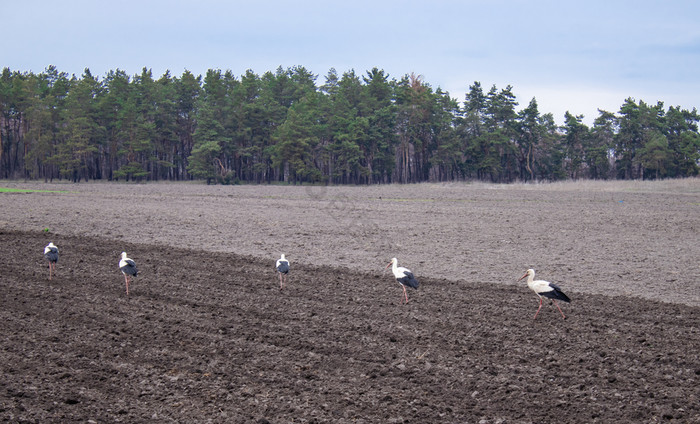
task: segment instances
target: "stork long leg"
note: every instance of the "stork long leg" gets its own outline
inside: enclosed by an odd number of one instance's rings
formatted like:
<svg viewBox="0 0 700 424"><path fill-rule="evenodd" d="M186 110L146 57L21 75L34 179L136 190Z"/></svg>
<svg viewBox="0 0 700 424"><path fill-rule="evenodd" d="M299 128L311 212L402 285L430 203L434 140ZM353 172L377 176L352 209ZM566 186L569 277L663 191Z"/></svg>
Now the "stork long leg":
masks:
<svg viewBox="0 0 700 424"><path fill-rule="evenodd" d="M536 319L537 316L542 306L542 298L540 297L538 310L537 311L533 319L533 320Z"/></svg>
<svg viewBox="0 0 700 424"><path fill-rule="evenodd" d="M554 300L551 301L554 303L554 304L559 310L564 320L565 318L566 320L566 317L556 301Z"/></svg>
<svg viewBox="0 0 700 424"><path fill-rule="evenodd" d="M128 276L125 275L125 279L126 291L127 297L129 294L129 280Z"/></svg>
<svg viewBox="0 0 700 424"><path fill-rule="evenodd" d="M405 302L407 305L408 301L407 292L405 286L402 285L403 290L405 297Z"/></svg>

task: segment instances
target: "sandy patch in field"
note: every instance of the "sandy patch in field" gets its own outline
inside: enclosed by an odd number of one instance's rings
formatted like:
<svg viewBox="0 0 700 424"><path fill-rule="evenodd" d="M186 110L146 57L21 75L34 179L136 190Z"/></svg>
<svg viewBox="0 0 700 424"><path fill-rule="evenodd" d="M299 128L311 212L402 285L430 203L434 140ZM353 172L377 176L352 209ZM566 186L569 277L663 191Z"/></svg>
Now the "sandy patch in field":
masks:
<svg viewBox="0 0 700 424"><path fill-rule="evenodd" d="M575 299L581 293L628 295L698 306L700 302L700 179L678 181L646 182L591 182L532 185L438 184L344 187L292 186L211 186L192 183L114 184L100 183L56 184L2 182L0 186L68 191L60 193L0 193L0 228L33 231L49 228L52 234L96 236L117 241L160 244L275 259L284 252L292 263L339 266L364 271L380 271L393 256L417 275L486 284L513 284L529 266L536 269L539 277L557 283Z"/></svg>

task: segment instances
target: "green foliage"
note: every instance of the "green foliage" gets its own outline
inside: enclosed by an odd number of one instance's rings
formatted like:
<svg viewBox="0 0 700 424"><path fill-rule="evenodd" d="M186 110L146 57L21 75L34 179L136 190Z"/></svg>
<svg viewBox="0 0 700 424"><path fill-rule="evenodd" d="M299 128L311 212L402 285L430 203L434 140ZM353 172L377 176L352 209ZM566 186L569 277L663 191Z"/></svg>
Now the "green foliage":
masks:
<svg viewBox="0 0 700 424"><path fill-rule="evenodd" d="M320 180L322 175L315 162L315 158L319 145L319 126L316 121L317 111L317 94L310 93L296 103L289 109L286 119L279 127L275 133L274 138L277 141L272 151L272 166L276 168L282 167L281 172L284 176L284 181L296 183L306 181L315 182Z"/></svg>
<svg viewBox="0 0 700 424"><path fill-rule="evenodd" d="M142 164L138 162L129 162L122 166L117 170L114 171L114 177L118 179L123 178L127 180L142 180L147 176L147 172L143 168Z"/></svg>
<svg viewBox="0 0 700 424"><path fill-rule="evenodd" d="M589 145L590 133L588 127L582 123L583 115L574 116L567 112L565 114L565 124L564 129L566 133L565 141L567 149L567 162L566 166L569 177L574 180L580 178L586 155L586 146Z"/></svg>
<svg viewBox="0 0 700 424"><path fill-rule="evenodd" d="M156 80L147 67L132 77L117 68L99 80L87 68L80 77L71 77L51 66L39 74L2 70L0 86L0 178L68 179L75 182L89 179L166 180L204 179L217 183L262 182L368 184L374 183L467 180L473 179L502 182L580 178L668 178L696 176L700 171L700 138L697 111L625 99L617 114L600 110L591 129L583 123L583 117L565 113L563 126L557 127L551 114L541 114L535 97L520 111L511 85L501 90L494 85L485 93L479 81L470 85L462 104L439 88L435 89L414 73L394 79L377 67L359 75L352 70L340 74L333 68L317 86L317 76L302 66L278 69L259 75L250 70L237 77L229 71L209 69L203 78L186 71L178 78L167 72Z"/></svg>
<svg viewBox="0 0 700 424"><path fill-rule="evenodd" d="M650 171L654 173L654 178L665 177L666 175L671 157L671 151L670 151L667 138L662 133L653 133L648 139L642 147L638 150L637 155L642 166L646 173Z"/></svg>

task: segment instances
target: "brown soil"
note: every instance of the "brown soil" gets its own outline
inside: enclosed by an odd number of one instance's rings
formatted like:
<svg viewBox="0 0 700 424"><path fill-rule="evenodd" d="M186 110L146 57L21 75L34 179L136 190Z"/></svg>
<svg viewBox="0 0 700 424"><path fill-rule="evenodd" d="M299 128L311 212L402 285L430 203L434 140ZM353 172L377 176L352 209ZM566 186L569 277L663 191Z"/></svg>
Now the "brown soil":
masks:
<svg viewBox="0 0 700 424"><path fill-rule="evenodd" d="M669 190L522 188L457 185L339 188L273 187L212 187L168 184L134 185L30 185L35 188L68 189L70 193L0 194L0 311L2 323L0 420L11 422L473 422L495 423L592 422L700 422L700 369L698 205L697 185ZM518 278L528 266L538 269L539 276L558 283L573 301L562 306L568 320L547 304L533 323L538 300ZM410 303L402 306L402 290L382 268L393 255L417 274L421 289L409 292ZM137 262L140 272L127 297L117 264L123 249ZM50 282L41 249L52 240L61 250L56 277ZM293 264L288 288L281 292L273 265L283 251Z"/></svg>

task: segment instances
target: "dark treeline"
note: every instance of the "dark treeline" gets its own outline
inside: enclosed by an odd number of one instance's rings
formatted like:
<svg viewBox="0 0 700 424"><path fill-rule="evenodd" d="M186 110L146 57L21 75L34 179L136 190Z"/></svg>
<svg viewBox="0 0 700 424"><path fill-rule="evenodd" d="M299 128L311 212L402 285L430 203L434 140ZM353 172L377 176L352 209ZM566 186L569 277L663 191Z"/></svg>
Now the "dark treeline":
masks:
<svg viewBox="0 0 700 424"><path fill-rule="evenodd" d="M591 128L583 123L583 117L566 113L564 126L557 126L551 113L541 114L534 98L520 111L511 86L499 90L495 85L485 92L479 81L470 86L462 103L411 73L396 81L377 68L358 76L353 70L340 75L332 68L318 86L317 77L301 66L256 75L252 70L236 78L230 71L209 70L203 78L186 71L178 78L167 72L156 81L146 67L140 75L130 76L121 70L111 71L101 80L86 69L81 77L70 76L50 66L41 74L3 70L0 80L0 178L91 180L178 180L205 179L209 182L319 182L345 184L469 180L501 182L572 179L630 179L684 177L698 175L700 154L697 111L626 99L617 113L600 111Z"/></svg>

